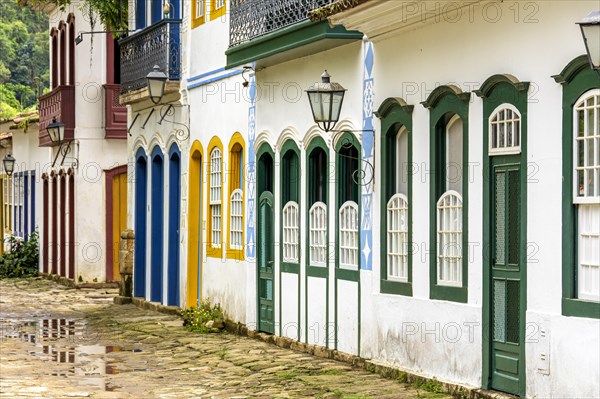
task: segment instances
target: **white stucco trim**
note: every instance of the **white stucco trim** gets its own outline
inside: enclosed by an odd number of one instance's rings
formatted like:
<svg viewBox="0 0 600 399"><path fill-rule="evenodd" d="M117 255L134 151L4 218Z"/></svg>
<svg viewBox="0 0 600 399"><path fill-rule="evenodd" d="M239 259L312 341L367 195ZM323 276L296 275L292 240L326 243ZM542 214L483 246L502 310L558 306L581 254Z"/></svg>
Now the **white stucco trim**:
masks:
<svg viewBox="0 0 600 399"><path fill-rule="evenodd" d="M147 156L148 154L148 143L144 135L139 135L139 136L135 138L133 145L133 151L134 157L137 152L140 148L144 150Z"/></svg>
<svg viewBox="0 0 600 399"><path fill-rule="evenodd" d="M343 135L342 132L347 131L351 132L355 136L358 141L362 146L361 133L356 131L356 128L352 121L348 119L341 119L336 125L335 129L338 133L333 136L333 140L332 144L333 148L336 148L337 143Z"/></svg>
<svg viewBox="0 0 600 399"><path fill-rule="evenodd" d="M302 140L302 144L306 149L310 143L313 139L317 137L321 137L329 147L330 141L330 137L327 135L315 124L309 128Z"/></svg>
<svg viewBox="0 0 600 399"><path fill-rule="evenodd" d="M165 146L164 141L159 132L156 132L152 137L147 148L147 151L149 155L151 154L154 148L154 147L158 145L164 155L165 153Z"/></svg>
<svg viewBox="0 0 600 399"><path fill-rule="evenodd" d="M287 126L280 134L276 144L276 148L278 152L281 152L282 147L288 139L290 139L295 142L300 149L302 142L301 137L299 132L296 128L292 126Z"/></svg>
<svg viewBox="0 0 600 399"><path fill-rule="evenodd" d="M273 151L274 152L275 152L275 148L273 148L273 144L271 144L277 142L276 141L274 137L269 131L263 130L257 135L255 140L254 145L255 152L259 150L261 146L265 143L269 145Z"/></svg>

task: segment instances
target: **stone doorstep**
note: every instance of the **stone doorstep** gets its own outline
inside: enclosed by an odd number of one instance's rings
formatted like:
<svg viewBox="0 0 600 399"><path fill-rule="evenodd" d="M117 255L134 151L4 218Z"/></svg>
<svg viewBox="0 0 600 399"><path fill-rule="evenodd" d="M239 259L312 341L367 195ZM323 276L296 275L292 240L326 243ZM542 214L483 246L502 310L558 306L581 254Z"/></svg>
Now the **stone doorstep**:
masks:
<svg viewBox="0 0 600 399"><path fill-rule="evenodd" d="M91 288L95 289L108 288L119 288L119 282L85 282L79 283L71 279L61 276L52 274L42 273L40 271L39 276L49 280L54 281L62 285L73 288Z"/></svg>
<svg viewBox="0 0 600 399"><path fill-rule="evenodd" d="M141 297L132 297L130 302L125 303L131 303L139 308L172 315L181 316L181 309L176 306L168 306L155 302L148 301ZM119 304L123 297L117 297L114 299L114 303Z"/></svg>
<svg viewBox="0 0 600 399"><path fill-rule="evenodd" d="M277 336L249 329L246 325L226 320L225 325L225 330L236 335L244 336L283 348L349 364L353 366L379 375L385 378L396 380L402 383L415 384L423 384L434 379L372 360L368 360L361 357L316 345L304 343L287 337ZM440 381L434 380L440 385L444 393L448 393L454 397L464 399L515 399L515 396L501 392L487 390ZM113 300L117 304L131 303L140 308L173 315L180 315L180 308L173 306L167 306L154 302L147 301L143 298L137 297L131 298L131 302L126 301L130 298L117 297Z"/></svg>

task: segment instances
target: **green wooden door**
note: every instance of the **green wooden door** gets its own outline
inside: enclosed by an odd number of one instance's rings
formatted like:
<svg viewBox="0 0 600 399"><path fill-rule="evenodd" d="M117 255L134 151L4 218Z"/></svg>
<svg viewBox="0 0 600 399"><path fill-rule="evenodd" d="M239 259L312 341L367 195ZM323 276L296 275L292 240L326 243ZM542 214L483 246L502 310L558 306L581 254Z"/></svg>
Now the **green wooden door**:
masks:
<svg viewBox="0 0 600 399"><path fill-rule="evenodd" d="M499 156L492 161L491 197L492 223L490 256L491 274L490 289L491 323L490 327L491 363L491 385L493 389L520 395L521 382L524 377L524 296L521 284L522 269L524 268L522 251L525 246L522 242L521 194L521 169L518 163L503 163Z"/></svg>
<svg viewBox="0 0 600 399"><path fill-rule="evenodd" d="M259 321L258 330L269 333L274 333L274 216L273 210L274 208L273 193L266 191L261 194L259 201L258 224L258 294L258 315Z"/></svg>

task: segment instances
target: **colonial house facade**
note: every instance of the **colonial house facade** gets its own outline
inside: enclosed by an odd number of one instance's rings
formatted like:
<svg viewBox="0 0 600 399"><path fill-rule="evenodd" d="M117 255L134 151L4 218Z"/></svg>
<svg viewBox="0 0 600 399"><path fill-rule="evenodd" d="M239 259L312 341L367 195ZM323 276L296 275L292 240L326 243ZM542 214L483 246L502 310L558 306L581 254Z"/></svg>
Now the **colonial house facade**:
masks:
<svg viewBox="0 0 600 399"><path fill-rule="evenodd" d="M228 317L253 329L360 356L439 380L530 397L597 397L600 383L600 79L590 66L576 21L598 6L590 1L524 3L491 1L486 3L365 1L350 4L321 0L314 2L226 0L173 2L162 8L144 1L130 1L130 27L136 31L121 41L121 103L128 105L129 192L127 226L135 231L134 296L166 305L190 307L207 298L220 303ZM346 88L339 122L327 133L315 123L304 90L319 80L324 70ZM167 75L164 96L152 98L145 79L152 71Z"/></svg>
<svg viewBox="0 0 600 399"><path fill-rule="evenodd" d="M39 126L39 116L37 111L31 111L16 116L8 120L0 122L0 156L2 160L10 154L14 157L15 163L10 174L2 167L3 171L0 179L0 223L4 244L0 246L0 254L5 250L10 250L10 243L7 239L11 236L27 241L34 232L38 232L41 225L41 219L42 199L39 194L41 190L41 181L39 177L50 156L49 150L37 146Z"/></svg>
<svg viewBox="0 0 600 399"><path fill-rule="evenodd" d="M40 272L64 277L79 283L92 283L119 280L118 253L120 232L126 228L127 180L126 132L127 122L126 108L118 103L119 85L115 65L119 65L114 39L109 33L89 34L96 16L83 13L77 4L68 5L63 9L50 4L42 6L51 23L49 33L51 90L39 98L39 134L34 142L19 144L20 149L44 153L44 158L34 160L40 163L35 175L36 193L40 206L36 213L40 219ZM50 135L48 127L55 123L64 126L64 138L57 140ZM23 183L32 176L23 174ZM15 156L18 151L14 142Z"/></svg>

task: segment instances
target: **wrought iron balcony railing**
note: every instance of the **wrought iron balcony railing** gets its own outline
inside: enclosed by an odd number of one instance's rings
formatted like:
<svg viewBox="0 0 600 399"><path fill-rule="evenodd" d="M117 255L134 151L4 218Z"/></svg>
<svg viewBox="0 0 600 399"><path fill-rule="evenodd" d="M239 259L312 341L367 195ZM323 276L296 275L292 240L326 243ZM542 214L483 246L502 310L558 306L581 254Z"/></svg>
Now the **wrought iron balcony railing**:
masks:
<svg viewBox="0 0 600 399"><path fill-rule="evenodd" d="M54 116L58 122L62 122L65 126L64 137L65 140L73 140L74 136L75 120L75 85L59 85L50 92L40 97L39 98L40 121L39 124L39 146L50 146L54 145L51 140L47 131L47 127L52 121Z"/></svg>
<svg viewBox="0 0 600 399"><path fill-rule="evenodd" d="M120 41L121 67L121 85L120 90L121 94L146 87L146 76L152 70L154 65L158 65L167 75L169 80L180 81L181 67L180 31L181 19L165 19Z"/></svg>
<svg viewBox="0 0 600 399"><path fill-rule="evenodd" d="M230 47L234 46L302 21L308 19L308 13L311 11L329 4L336 0L231 0L230 13Z"/></svg>

